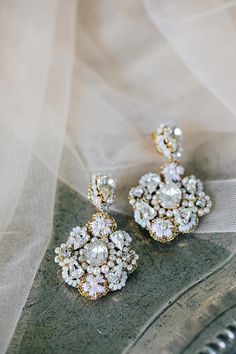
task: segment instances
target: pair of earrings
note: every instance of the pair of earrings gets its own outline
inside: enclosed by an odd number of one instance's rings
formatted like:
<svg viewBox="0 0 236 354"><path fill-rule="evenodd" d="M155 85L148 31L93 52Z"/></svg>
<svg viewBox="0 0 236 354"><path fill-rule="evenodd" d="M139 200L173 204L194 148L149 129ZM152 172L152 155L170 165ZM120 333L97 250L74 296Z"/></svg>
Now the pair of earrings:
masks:
<svg viewBox="0 0 236 354"><path fill-rule="evenodd" d="M115 197L116 191L116 180L110 175L99 175L93 175L88 190L88 198L99 211L95 213L84 227L76 226L70 233L67 242L56 248L55 262L62 266L62 277L67 284L78 289L81 295L91 300L95 300L105 295L110 291L116 291L125 286L128 276L136 269L139 256L130 247L132 239L128 233L122 230L117 230L117 224L113 217L109 216L107 212ZM171 241L180 233L188 233L193 232L198 224L200 217L210 212L211 204L210 197L203 191L203 183L193 175L184 177L184 169L180 164L182 153L182 130L176 126L169 124L162 124L153 134L153 139L157 150L167 158L167 163L161 167L160 174L148 173L140 178L139 185L131 189L129 193L129 201L134 210L134 219L141 227L147 229L152 238L163 243Z"/></svg>

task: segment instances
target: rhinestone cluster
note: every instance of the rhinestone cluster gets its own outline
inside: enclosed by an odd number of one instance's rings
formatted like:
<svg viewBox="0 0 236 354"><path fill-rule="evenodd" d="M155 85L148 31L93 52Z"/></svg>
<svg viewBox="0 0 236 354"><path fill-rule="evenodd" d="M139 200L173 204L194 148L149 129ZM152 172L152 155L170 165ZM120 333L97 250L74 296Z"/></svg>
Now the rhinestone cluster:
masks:
<svg viewBox="0 0 236 354"><path fill-rule="evenodd" d="M62 276L66 284L78 289L81 295L89 299L94 300L104 296L109 292L118 290L124 287L129 274L135 270L139 256L130 247L132 239L128 233L117 229L116 220L103 211L94 214L88 222L86 226L82 227L78 226L72 229L69 235L67 242L62 244L55 249L56 256L55 261L62 269ZM100 210L108 207L105 202L104 193L108 199L108 205L114 196L112 194L115 190L115 182L113 185L112 176L105 176L108 186L103 185L101 194L91 195L91 184L89 188L90 200L92 197L95 205L100 204ZM97 176L99 179L104 176ZM114 189L110 189L111 184Z"/></svg>
<svg viewBox="0 0 236 354"><path fill-rule="evenodd" d="M129 201L133 208L135 221L142 227L147 229L152 237L156 240L163 242L171 241L180 233L189 233L193 231L198 224L200 217L209 213L212 204L209 196L205 194L203 187L203 183L193 175L184 177L184 169L180 164L179 160L182 153L182 133L180 129L173 125L162 125L154 134L154 141L159 152L168 158L168 163L161 167L160 174L152 173L148 173L141 177L138 186L131 189L129 195Z"/></svg>
<svg viewBox="0 0 236 354"><path fill-rule="evenodd" d="M182 147L182 132L180 128L172 124L161 124L159 128L153 134L154 142L158 151L162 154L170 160L168 161L179 161L182 155L183 148Z"/></svg>

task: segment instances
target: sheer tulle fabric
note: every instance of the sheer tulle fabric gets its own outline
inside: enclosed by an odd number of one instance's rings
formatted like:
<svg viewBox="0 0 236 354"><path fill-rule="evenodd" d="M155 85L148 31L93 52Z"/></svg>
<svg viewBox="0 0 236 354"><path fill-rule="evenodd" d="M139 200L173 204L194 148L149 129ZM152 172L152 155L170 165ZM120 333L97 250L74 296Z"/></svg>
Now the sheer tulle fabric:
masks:
<svg viewBox="0 0 236 354"><path fill-rule="evenodd" d="M127 213L132 211L128 207L127 194L130 187L136 184L142 173L158 169L163 160L156 152L148 134L162 122L170 119L180 124L184 131L185 145L184 165L188 173L193 173L206 180L207 189L213 200L214 206L212 213L203 219L197 231L202 233L236 232L236 165L235 149L236 127L235 79L236 67L236 13L234 1L207 0L197 1L183 0L174 6L172 1L151 1L123 0L118 2L102 1L51 0L47 2L24 0L3 1L0 5L0 25L1 35L0 52L1 142L0 157L1 162L0 185L1 191L0 214L1 231L0 242L0 352L5 352L15 328L51 234L56 185L58 177L85 197L90 174L96 171L110 171L118 178L120 189L114 209Z"/></svg>

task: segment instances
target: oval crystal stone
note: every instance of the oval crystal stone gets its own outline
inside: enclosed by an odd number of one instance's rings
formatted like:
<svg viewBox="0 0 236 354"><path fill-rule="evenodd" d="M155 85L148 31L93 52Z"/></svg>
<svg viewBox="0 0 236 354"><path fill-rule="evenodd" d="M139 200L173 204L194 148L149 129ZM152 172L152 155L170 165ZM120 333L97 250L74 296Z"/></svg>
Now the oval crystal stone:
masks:
<svg viewBox="0 0 236 354"><path fill-rule="evenodd" d="M106 176L102 176L100 177L99 177L97 182L98 188L99 190L102 195L103 199L106 201L111 194L114 193L115 186L115 182L113 178Z"/></svg>
<svg viewBox="0 0 236 354"><path fill-rule="evenodd" d="M181 189L174 183L173 182L169 182L165 184L160 188L159 197L161 206L168 209L173 209L178 207L180 203L182 195Z"/></svg>
<svg viewBox="0 0 236 354"><path fill-rule="evenodd" d="M86 253L86 259L89 264L93 266L99 266L105 263L106 260L108 256L108 251L107 247L105 243L99 240L90 244Z"/></svg>

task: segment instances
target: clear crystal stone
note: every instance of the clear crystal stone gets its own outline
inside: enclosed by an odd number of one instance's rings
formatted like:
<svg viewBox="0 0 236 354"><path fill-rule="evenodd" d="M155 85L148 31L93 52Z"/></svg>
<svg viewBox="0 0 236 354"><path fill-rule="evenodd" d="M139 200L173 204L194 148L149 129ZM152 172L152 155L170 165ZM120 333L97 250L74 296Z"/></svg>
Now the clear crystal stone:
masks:
<svg viewBox="0 0 236 354"><path fill-rule="evenodd" d="M162 239L164 238L169 239L173 237L174 235L173 230L174 232L174 225L172 221L168 219L157 218L152 224L151 226L151 230L156 240L157 239Z"/></svg>
<svg viewBox="0 0 236 354"><path fill-rule="evenodd" d="M193 229L197 224L198 222L197 215L191 208L187 208L181 207L179 209L174 212L176 221L179 226L179 231L183 233L186 233Z"/></svg>
<svg viewBox="0 0 236 354"><path fill-rule="evenodd" d="M203 198L199 198L196 202L196 205L201 208L204 208L206 205L206 201L204 197Z"/></svg>
<svg viewBox="0 0 236 354"><path fill-rule="evenodd" d="M76 237L75 236L74 243L74 249L76 250L81 247L87 242L89 241L90 237L87 235L80 235Z"/></svg>
<svg viewBox="0 0 236 354"><path fill-rule="evenodd" d="M114 194L115 192L116 184L114 178L113 178L109 176L102 176L100 177L99 177L97 182L98 188L104 202L108 200L108 198Z"/></svg>
<svg viewBox="0 0 236 354"><path fill-rule="evenodd" d="M122 270L123 266L123 263L121 263L113 268L106 276L107 279L109 283L109 288L113 291L115 291L124 287L127 279L127 274L126 272Z"/></svg>
<svg viewBox="0 0 236 354"><path fill-rule="evenodd" d="M189 193L195 193L197 188L197 181L195 176L189 176L185 177L182 181L183 186L186 188Z"/></svg>
<svg viewBox="0 0 236 354"><path fill-rule="evenodd" d="M182 130L180 128L176 127L174 130L174 134L177 138L177 136L180 137L182 136Z"/></svg>
<svg viewBox="0 0 236 354"><path fill-rule="evenodd" d="M124 245L125 237L124 233L121 231L117 231L113 233L110 237L111 241L115 244L115 246L121 250L122 250Z"/></svg>
<svg viewBox="0 0 236 354"><path fill-rule="evenodd" d="M156 214L155 210L146 203L144 202L140 202L136 204L137 208L140 212L143 219L145 219L149 220L153 218Z"/></svg>
<svg viewBox="0 0 236 354"><path fill-rule="evenodd" d="M147 223L155 217L157 213L154 208L153 208L149 205L146 203L142 201L138 202L137 202L135 206L135 221L143 227L146 227Z"/></svg>
<svg viewBox="0 0 236 354"><path fill-rule="evenodd" d="M154 137L154 141L158 150L159 151L165 155L166 157L170 158L175 161L179 160L181 158L182 150L182 133L181 129L172 124L165 124L160 126L160 127L157 131L155 136Z"/></svg>
<svg viewBox="0 0 236 354"><path fill-rule="evenodd" d="M124 245L125 241L129 243L133 240L132 239L128 233L124 231L115 231L110 237L111 240L115 245L118 249L123 250Z"/></svg>
<svg viewBox="0 0 236 354"><path fill-rule="evenodd" d="M181 189L174 183L173 182L169 182L165 184L160 188L159 197L161 206L168 209L173 209L178 207L180 203L182 195Z"/></svg>
<svg viewBox="0 0 236 354"><path fill-rule="evenodd" d="M92 177L89 187L88 192L88 197L90 200L98 209L103 210L107 210L112 203L114 199L116 192L116 180L110 175L102 175L98 174L98 175L94 174Z"/></svg>
<svg viewBox="0 0 236 354"><path fill-rule="evenodd" d="M141 186L146 187L149 193L152 194L156 189L160 182L160 176L154 173L148 173L141 177L140 182Z"/></svg>
<svg viewBox="0 0 236 354"><path fill-rule="evenodd" d="M131 189L130 194L132 196L139 198L143 195L143 190L141 186L137 186L137 187Z"/></svg>
<svg viewBox="0 0 236 354"><path fill-rule="evenodd" d="M70 262L69 267L70 272L72 277L75 278L79 278L84 274L84 270L83 269L78 263L79 262L73 261L75 262Z"/></svg>
<svg viewBox="0 0 236 354"><path fill-rule="evenodd" d="M108 273L106 277L109 282L112 283L119 283L122 272L122 269L123 263L120 263L120 264L116 266Z"/></svg>
<svg viewBox="0 0 236 354"><path fill-rule="evenodd" d="M104 264L107 259L108 255L108 249L106 245L103 241L99 240L98 240L89 245L88 249L86 253L86 259L89 264L93 266L99 266L103 264Z"/></svg>
<svg viewBox="0 0 236 354"><path fill-rule="evenodd" d="M184 208L180 210L180 216L182 220L182 221L184 224L188 224L191 218L192 214L192 210L189 208Z"/></svg>
<svg viewBox="0 0 236 354"><path fill-rule="evenodd" d="M62 246L61 244L61 249L62 249L61 253L63 257L70 257L71 253L71 249L70 245L63 244L65 245Z"/></svg>
<svg viewBox="0 0 236 354"><path fill-rule="evenodd" d="M74 228L70 234L70 236L68 240L68 243L73 246L74 250L76 250L80 248L86 243L90 240L90 236L87 233L85 228L82 229L78 227L76 228Z"/></svg>

